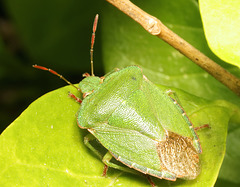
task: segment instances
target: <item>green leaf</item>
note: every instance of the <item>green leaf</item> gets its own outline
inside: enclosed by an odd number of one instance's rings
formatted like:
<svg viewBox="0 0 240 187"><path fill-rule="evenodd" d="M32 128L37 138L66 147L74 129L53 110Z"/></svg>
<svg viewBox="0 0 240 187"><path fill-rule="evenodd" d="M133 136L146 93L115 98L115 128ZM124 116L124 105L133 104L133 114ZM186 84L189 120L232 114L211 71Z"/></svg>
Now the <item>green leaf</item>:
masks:
<svg viewBox="0 0 240 187"><path fill-rule="evenodd" d="M150 35L128 17L112 6L102 0L99 29L97 33L96 45L101 40L97 39L102 35L102 49L106 72L111 71L114 67L122 68L136 63L142 67L145 74L152 82L182 89L193 95L178 91L181 102L190 118L196 126L206 123L210 123L211 129L203 129L198 132L203 147L202 162L202 174L194 181L177 180L177 182L171 182L154 178L154 182L160 186L177 185L175 186L206 185L213 186L224 154L227 123L233 111L239 114L239 109L227 102L235 103L239 108L240 101L237 96L175 50L157 38ZM82 144L86 131L77 128L75 116L79 105L66 96L69 91L76 93L69 86L48 94L42 97L29 106L27 110L6 129L0 138L0 162L1 169L0 186L12 186L17 184L24 186L44 185L59 186L96 186L117 185L150 186L145 177L120 172L110 168L106 179L102 177L103 164ZM7 2L24 44L33 58L49 63L54 62L58 65L65 67L73 66L76 73L77 66L80 72L83 68L84 64L88 64L89 45L82 50L75 48L83 42L75 40L81 30L87 31L81 34L89 36L92 19L88 12L82 9L93 10L80 4L81 10L74 3L70 6L64 3L60 5L58 1L42 1L38 5L27 0L20 1L12 0ZM240 69L227 64L215 57L208 48L204 36L196 0L160 1L139 1L134 2L149 13L161 19L163 23L229 71L239 76ZM240 119L229 124L230 129L227 141L227 154L220 174L221 180L238 184L240 157L238 148L240 140L238 130ZM62 13L69 18L62 22L59 16ZM77 12L81 13L74 22L67 22L76 16ZM101 57L95 47L95 60ZM82 25L77 30L73 25ZM223 99L222 103L213 100ZM67 46L66 52L61 46ZM74 46L68 41L75 41ZM81 23L82 19L86 20L83 25ZM85 29L85 25L89 25L89 29ZM202 98L209 98L208 102ZM31 28L35 28L33 34ZM87 58L81 58L86 54ZM208 148L213 145L213 149ZM82 0L78 2L86 2Z"/></svg>
<svg viewBox="0 0 240 187"><path fill-rule="evenodd" d="M240 117L240 114L236 114L235 117L236 119L232 121L229 125L229 127L227 139L227 149L223 164L221 168L220 174L219 177L222 180L231 182L233 184L238 185L240 184L240 180L239 176L240 172L239 173L240 163L239 159L240 157L240 153L238 147L240 147L240 143L239 139L240 135L240 127L238 122ZM223 185L221 186L227 186L225 185L227 184Z"/></svg>
<svg viewBox="0 0 240 187"><path fill-rule="evenodd" d="M77 125L75 115L79 108L79 104L67 96L69 92L78 95L77 91L70 86L68 86L49 93L43 96L31 104L3 133L0 138L0 162L1 167L0 186L35 186L39 185L58 186L113 186L120 185L125 186L129 185L138 186L150 186L146 178L141 175L134 175L118 171L110 168L106 178L101 176L104 165L91 151L87 149L83 143L83 138L86 134L86 130L80 129ZM201 142L203 153L201 156L202 171L199 177L195 180L191 181L177 180L177 182L171 182L154 178L154 182L160 186L201 186L204 184L211 187L215 182L224 156L227 125L230 116L232 115L226 107L231 106L226 102L224 106L215 102L210 102L188 94L178 91L178 95L189 116L193 123L197 126L208 123L212 129L202 129L197 132ZM165 86L161 88L167 89Z"/></svg>
<svg viewBox="0 0 240 187"><path fill-rule="evenodd" d="M155 36L152 36L139 25L117 9L111 5L108 5L100 16L103 51L102 50L106 73L116 67L121 68L131 65L138 65L143 68L143 72L149 79L155 83L182 89L194 95L213 100L220 99L224 99L231 102L240 104L239 98L227 88L191 61L176 50ZM141 8L162 21L167 26L188 42L229 71L240 77L240 69L225 63L216 57L209 49L204 36L198 5L195 1L191 0L165 1L157 1L153 0L143 1L136 1L132 1Z"/></svg>
<svg viewBox="0 0 240 187"><path fill-rule="evenodd" d="M240 32L240 11L239 13L240 5L240 1L232 0L231 1L227 0L217 1L219 0L200 0L199 2L201 14L203 22L205 34L209 45L211 49L218 57L227 62L236 66L240 67L240 36L239 38Z"/></svg>
<svg viewBox="0 0 240 187"><path fill-rule="evenodd" d="M143 69L144 74L155 83L182 89L183 90L194 95L212 100L221 99L228 101L235 104L240 108L240 99L228 89L188 59L167 44L155 37L150 35L140 26L121 12L109 5L100 16L103 17L102 30L103 50L103 60L105 64L106 73L115 67L124 67L135 64L140 65ZM164 24L206 55L218 63L224 68L239 77L240 75L240 69L225 63L215 56L208 47L204 34L197 2L192 0L164 1L139 1L135 0L133 2L147 12L161 20ZM234 157L230 156L226 156L226 160L223 164L223 168L219 176L224 179L224 182L235 182L239 181L230 176L238 176L240 173L236 168L240 163L240 150L235 150ZM234 142L240 142L240 137L233 130L234 143L232 138L228 138L227 154L232 155L229 145L236 145ZM240 126L239 122L235 125ZM230 127L233 125L230 122ZM222 179L218 184L221 184ZM225 176L227 176L227 181Z"/></svg>

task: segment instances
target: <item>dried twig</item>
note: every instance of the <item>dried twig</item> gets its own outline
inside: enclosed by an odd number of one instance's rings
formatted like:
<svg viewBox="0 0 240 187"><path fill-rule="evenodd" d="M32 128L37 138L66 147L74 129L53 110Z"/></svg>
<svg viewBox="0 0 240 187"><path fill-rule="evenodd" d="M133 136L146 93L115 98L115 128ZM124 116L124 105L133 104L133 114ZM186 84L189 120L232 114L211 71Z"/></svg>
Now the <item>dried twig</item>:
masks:
<svg viewBox="0 0 240 187"><path fill-rule="evenodd" d="M123 12L129 16L141 25L146 30L151 34L155 35L163 40L172 46L184 55L210 74L230 89L240 97L240 79L239 79L227 71L219 65L209 58L202 53L180 37L169 29L156 18L148 14L132 3L128 0L106 0L115 6Z"/></svg>

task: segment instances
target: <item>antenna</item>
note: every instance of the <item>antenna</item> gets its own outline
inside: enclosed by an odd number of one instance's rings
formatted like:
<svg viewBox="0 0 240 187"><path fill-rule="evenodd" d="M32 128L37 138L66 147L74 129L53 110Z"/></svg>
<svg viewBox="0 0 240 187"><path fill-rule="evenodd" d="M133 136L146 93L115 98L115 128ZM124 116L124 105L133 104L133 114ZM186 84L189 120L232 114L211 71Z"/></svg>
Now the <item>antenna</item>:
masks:
<svg viewBox="0 0 240 187"><path fill-rule="evenodd" d="M91 40L90 56L91 64L91 76L94 76L93 61L93 48L95 41L95 34L97 27L98 20L99 16L100 15L96 14L93 25L93 30Z"/></svg>
<svg viewBox="0 0 240 187"><path fill-rule="evenodd" d="M93 31L91 39L90 57L91 63L91 76L94 76L93 67L93 48L95 40L95 34L97 27L98 20L99 16L100 15L96 14L93 25ZM48 71L53 74L56 75L66 82L68 84L72 86L77 89L77 90L81 92L80 88L79 88L74 85L64 77L55 71L51 69L47 68L43 66L40 66L35 64L35 65L32 66L35 68L40 69L46 71Z"/></svg>
<svg viewBox="0 0 240 187"><path fill-rule="evenodd" d="M80 88L79 88L74 85L64 77L55 71L51 69L41 66L35 64L35 65L32 66L32 67L43 70L48 71L53 74L56 75L66 82L68 84L72 86L77 89L77 90L81 92Z"/></svg>

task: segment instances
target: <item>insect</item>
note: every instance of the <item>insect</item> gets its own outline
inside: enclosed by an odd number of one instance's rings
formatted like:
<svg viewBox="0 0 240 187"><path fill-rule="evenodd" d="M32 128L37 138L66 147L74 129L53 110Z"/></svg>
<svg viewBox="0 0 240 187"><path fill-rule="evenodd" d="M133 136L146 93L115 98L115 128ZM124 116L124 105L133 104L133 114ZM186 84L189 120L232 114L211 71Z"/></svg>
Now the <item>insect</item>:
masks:
<svg viewBox="0 0 240 187"><path fill-rule="evenodd" d="M80 128L89 130L90 134L85 137L85 144L96 154L101 158L106 166L104 171L105 175L108 166L130 172L134 169L145 174L159 178L174 181L178 178L190 180L194 179L200 174L200 162L199 155L202 151L198 137L192 124L183 109L177 101L177 97L170 97L171 92L167 93L155 85L144 76L140 67L136 66L131 66L121 69L114 70L103 77L94 76L93 69L93 47L95 39L95 33L97 26L98 15L96 15L93 27L93 32L91 42L91 74L85 73L84 78L77 87L64 78L63 76L52 70L41 66L35 65L32 67L48 71L58 76L77 89L83 94L83 100L79 99L74 94L69 95L82 105L77 114L77 122ZM109 151L103 157L89 142L95 138ZM124 167L110 161L112 157L129 167Z"/></svg>

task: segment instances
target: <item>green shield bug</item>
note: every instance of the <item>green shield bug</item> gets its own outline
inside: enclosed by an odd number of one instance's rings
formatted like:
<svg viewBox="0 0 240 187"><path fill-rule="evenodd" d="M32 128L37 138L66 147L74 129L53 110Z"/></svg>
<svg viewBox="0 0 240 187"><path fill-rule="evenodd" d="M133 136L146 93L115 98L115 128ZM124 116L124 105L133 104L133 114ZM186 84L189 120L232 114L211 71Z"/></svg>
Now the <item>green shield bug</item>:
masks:
<svg viewBox="0 0 240 187"><path fill-rule="evenodd" d="M91 55L91 75L87 73L84 74L85 78L79 83L79 87L75 86L64 78L63 76L52 70L41 66L35 65L33 67L51 72L79 90L83 95L83 101L72 94L68 94L82 105L77 114L77 122L80 128L86 129L91 133L84 138L85 144L96 154L101 158L105 165L104 175L106 174L107 166L131 172L132 168L145 174L159 178L174 181L178 178L183 178L189 180L194 179L200 174L200 164L199 155L202 151L198 137L192 124L183 109L177 101L177 97L170 97L170 92L168 93L155 85L144 76L140 67L136 66L130 66L119 70L117 69L109 73L103 77L94 76L93 69L93 48L98 17L97 15L94 22L90 53ZM95 138L109 151L103 157L89 142ZM124 167L110 161L112 157L129 167Z"/></svg>

